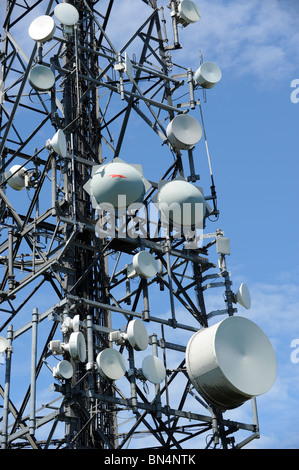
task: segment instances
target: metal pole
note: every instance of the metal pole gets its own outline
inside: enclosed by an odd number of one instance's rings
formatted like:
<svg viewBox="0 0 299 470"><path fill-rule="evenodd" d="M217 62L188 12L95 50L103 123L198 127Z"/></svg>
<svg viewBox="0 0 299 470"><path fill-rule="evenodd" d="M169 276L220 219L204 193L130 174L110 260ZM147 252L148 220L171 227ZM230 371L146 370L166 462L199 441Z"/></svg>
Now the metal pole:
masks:
<svg viewBox="0 0 299 470"><path fill-rule="evenodd" d="M37 333L38 313L38 309L34 307L32 317L32 339L31 362L31 372L30 403L30 415L29 432L32 437L35 433L36 423L35 411L36 407L36 370L37 348Z"/></svg>
<svg viewBox="0 0 299 470"><path fill-rule="evenodd" d="M8 256L8 273L9 285L9 289L13 289L15 286L14 280L15 276L14 277L13 262L13 230L9 228L8 233L9 255Z"/></svg>
<svg viewBox="0 0 299 470"><path fill-rule="evenodd" d="M194 96L193 78L193 73L191 68L188 68L187 75L189 88L190 100L190 105L191 109L195 109L196 105L196 104Z"/></svg>
<svg viewBox="0 0 299 470"><path fill-rule="evenodd" d="M171 14L173 31L174 39L174 44L175 48L178 48L180 44L179 43L178 33L177 20L176 14L175 1L173 0L170 2L171 10Z"/></svg>
<svg viewBox="0 0 299 470"><path fill-rule="evenodd" d="M171 319L172 325L174 328L176 324L175 311L174 300L173 295L172 280L170 262L170 251L171 243L168 235L167 234L167 238L165 243L166 253L167 268L169 287L170 301L172 318Z"/></svg>
<svg viewBox="0 0 299 470"><path fill-rule="evenodd" d="M136 383L135 366L133 348L129 347L128 351L129 355L128 362L129 360L129 369L128 374L130 383L131 393L131 400L132 410L134 414L138 413L137 402Z"/></svg>
<svg viewBox="0 0 299 470"><path fill-rule="evenodd" d="M161 418L162 414L161 409L161 399L160 386L161 385L157 384L155 386L155 391L156 397L155 401L156 409L156 416L157 418ZM157 336L158 335L154 334L152 335L151 336L151 344L152 346L153 356L158 357L157 337Z"/></svg>
<svg viewBox="0 0 299 470"><path fill-rule="evenodd" d="M258 438L260 437L259 424L258 416L257 405L256 397L253 397L251 400L252 409L253 415L253 421L256 427L256 433Z"/></svg>
<svg viewBox="0 0 299 470"><path fill-rule="evenodd" d="M88 373L89 387L89 394L91 402L94 403L95 400L94 395L94 363L93 342L93 323L92 316L90 313L87 317L86 323L87 327L87 354L88 366L89 375Z"/></svg>
<svg viewBox="0 0 299 470"><path fill-rule="evenodd" d="M232 282L230 281L229 274L226 267L226 263L225 256L224 254L220 254L219 257L219 266L222 273L221 275L223 276L225 285L225 293L226 297L227 309L229 315L232 316L236 310L233 306L233 294L231 288L231 286Z"/></svg>
<svg viewBox="0 0 299 470"><path fill-rule="evenodd" d="M188 150L188 155L190 170L190 177L188 177L188 181L196 182L199 178L199 175L195 173L195 167L194 165L193 150L191 149Z"/></svg>
<svg viewBox="0 0 299 470"><path fill-rule="evenodd" d="M142 282L143 298L144 307L143 314L143 319L146 321L150 320L149 319L149 301L147 280L142 278L141 284Z"/></svg>
<svg viewBox="0 0 299 470"><path fill-rule="evenodd" d="M2 437L2 441L1 448L6 450L7 445L8 431L7 433L8 425L9 401L10 384L11 374L12 345L13 331L12 325L9 324L7 334L8 346L6 352L6 365L5 378L4 395L3 414Z"/></svg>
<svg viewBox="0 0 299 470"><path fill-rule="evenodd" d="M53 154L51 162L52 176L52 214L55 218L56 214L56 188L57 182L56 163L56 159L54 154Z"/></svg>

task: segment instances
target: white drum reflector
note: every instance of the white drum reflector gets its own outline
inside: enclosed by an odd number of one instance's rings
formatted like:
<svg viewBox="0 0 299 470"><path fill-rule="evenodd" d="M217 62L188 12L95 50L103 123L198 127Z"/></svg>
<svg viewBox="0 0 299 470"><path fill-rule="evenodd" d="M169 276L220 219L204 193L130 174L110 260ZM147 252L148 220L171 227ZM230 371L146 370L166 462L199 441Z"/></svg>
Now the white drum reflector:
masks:
<svg viewBox="0 0 299 470"><path fill-rule="evenodd" d="M76 24L78 22L79 18L79 13L77 9L72 5L68 3L61 3L56 6L54 10L54 14L57 19L58 19L60 23L66 26L72 26Z"/></svg>
<svg viewBox="0 0 299 470"><path fill-rule="evenodd" d="M8 184L12 189L20 191L20 190L24 189L25 185L25 175L26 169L20 165L13 165L5 174L5 178L9 178L7 182Z"/></svg>
<svg viewBox="0 0 299 470"><path fill-rule="evenodd" d="M80 328L80 317L79 315L75 315L73 318L69 317L66 317L63 322L62 327L62 331L65 331L70 330L74 332L79 332Z"/></svg>
<svg viewBox="0 0 299 470"><path fill-rule="evenodd" d="M169 141L173 147L184 150L193 148L196 143L198 143L202 136L202 129L200 123L193 117L187 114L179 114L169 123L166 129L166 133Z"/></svg>
<svg viewBox="0 0 299 470"><path fill-rule="evenodd" d="M53 73L49 67L42 65L35 65L31 70L28 77L28 80L30 84L35 90L40 91L48 91L54 86L55 82L55 77Z"/></svg>
<svg viewBox="0 0 299 470"><path fill-rule="evenodd" d="M96 364L100 374L104 378L110 380L116 380L120 379L125 375L126 369L126 362L123 356L116 350L111 348L107 348L99 353L96 359Z"/></svg>
<svg viewBox="0 0 299 470"><path fill-rule="evenodd" d="M76 362L85 362L86 356L86 344L84 336L82 332L73 332L70 336L69 342L68 345L68 349L71 356Z"/></svg>
<svg viewBox="0 0 299 470"><path fill-rule="evenodd" d="M237 302L245 308L248 309L250 309L251 305L251 297L250 292L246 284L244 283L242 283L239 288L236 294L236 298Z"/></svg>
<svg viewBox="0 0 299 470"><path fill-rule="evenodd" d="M166 371L164 366L162 362L158 357L154 356L146 356L143 361L142 364L142 372L145 378L154 384L158 384L162 383L163 379L164 381L166 376Z"/></svg>
<svg viewBox="0 0 299 470"><path fill-rule="evenodd" d="M56 367L53 367L53 377L61 379L70 379L73 375L73 367L70 362L66 360L61 360Z"/></svg>
<svg viewBox="0 0 299 470"><path fill-rule="evenodd" d="M148 279L154 277L156 274L158 269L157 267L157 263L153 255L150 253L146 251L140 251L140 252L135 255L134 255L132 264L135 271L140 277Z"/></svg>
<svg viewBox="0 0 299 470"><path fill-rule="evenodd" d="M74 332L79 332L80 324L80 317L79 315L75 315L71 321L71 325Z"/></svg>
<svg viewBox="0 0 299 470"><path fill-rule="evenodd" d="M272 387L276 377L276 357L272 346L269 340L262 330L253 322L243 317L231 316L210 327L200 330L192 336L188 343L186 351L186 364L188 375L194 387L208 403L224 410L236 408L249 399L265 393Z"/></svg>
<svg viewBox="0 0 299 470"><path fill-rule="evenodd" d="M196 4L192 1L186 0L182 0L178 8L179 14L180 16L187 24L194 23L200 20L201 16L200 10L199 9Z"/></svg>
<svg viewBox="0 0 299 470"><path fill-rule="evenodd" d="M109 162L108 164L100 166L100 167L91 178L90 187L91 193L96 201L101 207L105 208L106 204L108 210L112 206L116 209L123 209L136 202L141 201L145 193L145 188L141 173L135 168L127 163L119 162Z"/></svg>
<svg viewBox="0 0 299 470"><path fill-rule="evenodd" d="M206 206L204 197L201 191L197 187L186 181L182 180L174 180L167 183L159 189L157 201L159 208L167 222L172 222L178 226L183 226L187 228L193 226L202 226L206 211Z"/></svg>
<svg viewBox="0 0 299 470"><path fill-rule="evenodd" d="M42 15L31 22L28 32L30 37L37 42L45 42L52 39L56 28L55 23L52 17L47 15Z"/></svg>
<svg viewBox="0 0 299 470"><path fill-rule="evenodd" d="M50 148L54 150L57 154L64 158L66 157L67 149L66 139L64 133L60 128L55 134L52 139L47 140L46 144L47 148Z"/></svg>
<svg viewBox="0 0 299 470"><path fill-rule="evenodd" d="M219 67L215 64L211 62L205 62L201 64L201 65L197 70L194 75L194 79L196 83L204 88L211 88L215 86L221 79L222 77L222 73Z"/></svg>
<svg viewBox="0 0 299 470"><path fill-rule="evenodd" d="M130 321L127 328L127 338L130 344L135 350L139 351L144 350L147 348L149 340L148 334L145 326L141 320L137 319Z"/></svg>
<svg viewBox="0 0 299 470"><path fill-rule="evenodd" d="M0 353L4 353L8 347L9 344L7 339L2 336L0 336Z"/></svg>

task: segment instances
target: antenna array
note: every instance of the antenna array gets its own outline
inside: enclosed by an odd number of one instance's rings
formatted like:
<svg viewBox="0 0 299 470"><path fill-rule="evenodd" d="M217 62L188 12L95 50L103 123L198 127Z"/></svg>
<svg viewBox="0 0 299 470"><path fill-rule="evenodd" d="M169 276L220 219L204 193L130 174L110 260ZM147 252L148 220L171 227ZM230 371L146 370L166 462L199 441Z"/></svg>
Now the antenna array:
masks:
<svg viewBox="0 0 299 470"><path fill-rule="evenodd" d="M230 255L229 240L220 229L210 231L211 220L218 220L217 199L208 150L200 98L221 80L221 71L214 63L206 62L194 68L179 66L174 62L182 54L179 35L186 28L195 28L201 13L194 2L174 0L163 6L156 0L135 0L132 15L140 11L142 18L129 39L115 38L122 21L119 15L119 2L109 1L80 0L58 3L51 0L42 0L31 6L24 0L7 3L3 32L1 60L0 143L1 167L0 202L1 232L0 259L2 274L0 291L1 331L0 346L5 374L0 391L3 399L2 448L85 448L120 449L132 447L182 448L192 442L193 447L241 447L259 434L255 397L269 389L275 378L275 358L268 340L252 322L240 321L244 341L250 337L247 353L253 377L250 383L241 371L229 372L230 367L241 362L240 346L232 335L238 328L235 303L250 308L250 294L245 284L234 294L225 256ZM235 361L225 360L225 367L221 369L223 346L217 350L217 365L211 366L210 358L205 361L201 340L214 334L220 341L228 341ZM232 421L225 417L225 412L249 400L253 401L253 425ZM209 163L211 182L200 187L197 167L203 134ZM207 312L205 296L213 286L224 292L225 304L222 309ZM204 378L198 369L197 355L209 368ZM240 429L249 436L236 445L234 434ZM257 351L266 358L256 371ZM226 331L228 317L233 317L232 326ZM215 391L221 382L225 393ZM175 96L187 96L185 103ZM255 336L259 341L253 350ZM28 40L23 38L27 27Z"/></svg>

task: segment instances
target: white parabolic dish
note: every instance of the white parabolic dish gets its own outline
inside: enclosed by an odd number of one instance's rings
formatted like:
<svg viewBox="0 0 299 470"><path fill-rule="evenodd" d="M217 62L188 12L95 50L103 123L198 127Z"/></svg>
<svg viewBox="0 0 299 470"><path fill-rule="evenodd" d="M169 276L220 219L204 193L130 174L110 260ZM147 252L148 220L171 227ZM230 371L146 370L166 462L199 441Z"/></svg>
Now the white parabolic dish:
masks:
<svg viewBox="0 0 299 470"><path fill-rule="evenodd" d="M109 162L98 169L92 177L90 184L90 189L93 196L96 201L101 207L105 208L106 205L110 205L117 209L124 208L142 199L145 193L145 187L143 182L141 173L135 168L127 163L119 162Z"/></svg>
<svg viewBox="0 0 299 470"><path fill-rule="evenodd" d="M124 357L116 350L112 348L107 348L100 352L97 356L96 361L97 367L101 376L109 380L116 380L121 378L125 375L126 369L126 362Z"/></svg>
<svg viewBox="0 0 299 470"><path fill-rule="evenodd" d="M197 70L194 75L194 78L195 82L204 88L211 88L215 86L221 79L222 77L222 73L220 69L215 63L209 62L205 62L201 64L201 65Z"/></svg>
<svg viewBox="0 0 299 470"><path fill-rule="evenodd" d="M28 77L28 80L30 84L35 90L40 91L47 91L51 89L54 85L55 83L55 77L53 73L49 67L42 65L35 65L31 70Z"/></svg>
<svg viewBox="0 0 299 470"><path fill-rule="evenodd" d="M9 344L7 339L2 336L0 336L0 353L4 353L8 347Z"/></svg>
<svg viewBox="0 0 299 470"><path fill-rule="evenodd" d="M173 147L178 148L184 150L191 149L194 145L198 143L202 136L202 129L200 123L193 117L187 114L178 114L168 125L166 129L166 133L169 141Z"/></svg>
<svg viewBox="0 0 299 470"><path fill-rule="evenodd" d="M9 178L7 182L8 184L12 189L20 191L20 190L24 189L25 185L25 168L20 165L13 165L5 174L5 178Z"/></svg>
<svg viewBox="0 0 299 470"><path fill-rule="evenodd" d="M210 327L200 330L191 337L186 349L186 366L189 377L196 390L205 398L207 402L223 410L236 408L249 399L265 393L272 387L276 377L276 358L272 345L263 331L253 322L245 318L233 315Z"/></svg>
<svg viewBox="0 0 299 470"><path fill-rule="evenodd" d="M144 377L152 383L155 384L159 384L164 380L166 375L166 371L164 366L161 360L156 356L147 356L143 359L142 366L142 370Z"/></svg>
<svg viewBox="0 0 299 470"><path fill-rule="evenodd" d="M66 26L72 26L76 24L78 22L79 18L79 13L77 9L72 5L68 3L61 3L56 6L54 10L54 13L56 17L60 22L62 24Z"/></svg>
<svg viewBox="0 0 299 470"><path fill-rule="evenodd" d="M195 186L188 182L183 180L174 180L167 183L161 187L158 193L158 205L160 210L163 214L167 222L173 221L172 222L177 225L186 227L197 226L201 226L206 212L206 207L204 197L200 190Z"/></svg>
<svg viewBox="0 0 299 470"><path fill-rule="evenodd" d="M68 346L71 357L77 362L85 362L86 356L86 344L84 336L81 332L75 332L71 333Z"/></svg>
<svg viewBox="0 0 299 470"><path fill-rule="evenodd" d="M139 351L144 350L147 348L149 340L148 334L145 326L141 320L137 319L130 321L127 328L127 337L130 344L135 350Z"/></svg>
<svg viewBox="0 0 299 470"><path fill-rule="evenodd" d="M53 376L62 379L70 379L73 375L73 368L72 364L68 361L67 360L63 360L59 362L57 366L53 368Z"/></svg>
<svg viewBox="0 0 299 470"><path fill-rule="evenodd" d="M192 1L188 0L183 0L179 5L178 10L180 15L186 22L187 23L192 23L196 22L201 18L201 14L199 9L196 4Z"/></svg>
<svg viewBox="0 0 299 470"><path fill-rule="evenodd" d="M244 283L242 283L239 288L236 294L236 298L237 302L245 308L248 309L250 309L251 305L251 296L248 288L246 284Z"/></svg>
<svg viewBox="0 0 299 470"><path fill-rule="evenodd" d="M155 276L157 272L157 263L153 255L150 253L146 251L140 251L140 252L133 256L133 266L137 274L143 278L147 278L148 279Z"/></svg>
<svg viewBox="0 0 299 470"><path fill-rule="evenodd" d="M60 128L55 134L51 140L50 138L47 142L47 147L48 147L52 148L55 152L64 158L66 157L67 152L67 148L66 139L64 133Z"/></svg>
<svg viewBox="0 0 299 470"><path fill-rule="evenodd" d="M56 27L55 23L52 17L47 15L43 15L38 17L30 24L28 32L30 37L34 40L38 42L45 42L49 40L53 37Z"/></svg>

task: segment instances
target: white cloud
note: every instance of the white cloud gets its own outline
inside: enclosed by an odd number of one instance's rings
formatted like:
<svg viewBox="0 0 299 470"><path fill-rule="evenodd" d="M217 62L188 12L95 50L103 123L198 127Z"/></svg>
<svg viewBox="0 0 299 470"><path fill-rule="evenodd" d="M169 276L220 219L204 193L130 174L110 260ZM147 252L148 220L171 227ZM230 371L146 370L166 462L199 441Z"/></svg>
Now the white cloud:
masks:
<svg viewBox="0 0 299 470"><path fill-rule="evenodd" d="M250 78L254 78L265 83L269 86L272 82L285 78L296 71L296 57L298 60L298 50L296 38L298 34L298 8L294 5L286 9L285 2L278 0L265 0L261 2L257 0L231 0L227 2L217 0L212 3L206 0L202 0L199 5L203 16L198 25L192 25L181 33L181 42L188 51L187 56L190 61L195 56L201 48L205 60L211 60L217 62L222 69L228 71L231 76L246 75Z"/></svg>
<svg viewBox="0 0 299 470"><path fill-rule="evenodd" d="M296 2L288 2L287 9L284 0L265 0L261 2L257 0L216 0L212 2L205 0L196 0L203 16L200 21L185 28L179 26L179 39L184 49L172 52L174 61L192 67L195 71L199 63L199 50L203 53L204 60L215 61L229 77L247 77L262 83L269 87L283 79L293 78L297 70L297 65L299 57L298 44L298 28L299 8ZM140 0L135 3L132 9L132 1L122 0L117 7L113 8L108 23L107 34L118 51L143 23L153 10ZM169 45L173 40L170 12L167 0L162 0L157 4L164 7L164 12L168 33ZM25 30L29 25L30 21L39 14L44 14L36 10L26 17L25 24ZM100 9L105 14L107 2L101 2ZM137 42L130 49L130 54L137 53ZM138 38L139 47L143 42Z"/></svg>

